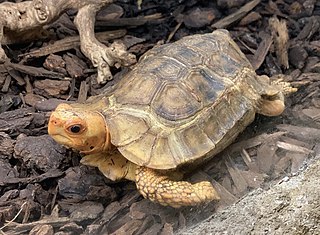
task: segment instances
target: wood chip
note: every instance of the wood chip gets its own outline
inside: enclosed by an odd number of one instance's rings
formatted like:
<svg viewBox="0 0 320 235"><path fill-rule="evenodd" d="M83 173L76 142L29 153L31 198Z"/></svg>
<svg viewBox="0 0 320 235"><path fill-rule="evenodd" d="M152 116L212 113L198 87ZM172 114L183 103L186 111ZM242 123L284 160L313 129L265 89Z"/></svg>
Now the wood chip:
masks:
<svg viewBox="0 0 320 235"><path fill-rule="evenodd" d="M320 120L320 109L314 108L309 108L307 109L303 109L302 112L306 115L314 120L319 122Z"/></svg>
<svg viewBox="0 0 320 235"><path fill-rule="evenodd" d="M275 141L271 139L267 139L257 150L257 163L261 172L265 173L269 173L271 169L274 164L276 156L277 146L275 145Z"/></svg>
<svg viewBox="0 0 320 235"><path fill-rule="evenodd" d="M19 64L10 63L6 63L6 67L7 65L8 67L16 70L23 73L28 74L32 76L39 77L43 77L55 79L63 79L64 77L64 75L59 73L53 72L45 69L41 67L37 67Z"/></svg>
<svg viewBox="0 0 320 235"><path fill-rule="evenodd" d="M278 147L289 151L301 153L308 154L313 153L314 151L301 146L296 145L288 143L283 142L281 141L277 141L276 143Z"/></svg>
<svg viewBox="0 0 320 235"><path fill-rule="evenodd" d="M216 203L218 203L218 207L222 208L226 206L236 202L239 199L224 187L216 181L215 180L211 180L211 182L214 188L217 192L221 199Z"/></svg>
<svg viewBox="0 0 320 235"><path fill-rule="evenodd" d="M250 60L251 63L254 69L257 70L262 64L265 59L266 56L269 51L269 49L273 42L273 38L270 34L266 34L262 40L254 54L254 55Z"/></svg>
<svg viewBox="0 0 320 235"><path fill-rule="evenodd" d="M291 153L290 155L292 164L291 165L291 173L297 173L303 165L303 164L305 161L308 155L309 154L297 153Z"/></svg>
<svg viewBox="0 0 320 235"><path fill-rule="evenodd" d="M320 129L307 127L303 126L297 126L285 124L276 125L278 126L276 127L280 130L288 132L289 135L294 137L300 139L307 141L319 140L320 138Z"/></svg>
<svg viewBox="0 0 320 235"><path fill-rule="evenodd" d="M39 95L47 97L61 97L62 94L66 94L66 93L69 89L70 81L63 81L47 79L43 79L45 80L36 80L34 83L34 92L38 94Z"/></svg>
<svg viewBox="0 0 320 235"><path fill-rule="evenodd" d="M239 194L240 195L247 191L248 185L246 181L239 170L236 168L234 163L230 157L227 158L229 159L225 161L225 163L227 167L229 174L230 174L235 186L236 187Z"/></svg>
<svg viewBox="0 0 320 235"><path fill-rule="evenodd" d="M249 2L240 8L235 12L224 18L218 21L211 25L211 27L215 29L224 28L228 27L231 24L241 19L242 18L255 7L260 3L260 0L254 0Z"/></svg>
<svg viewBox="0 0 320 235"><path fill-rule="evenodd" d="M269 19L269 24L271 28L273 37L274 39L276 49L275 50L278 61L284 68L288 69L289 67L288 54L289 40L289 36L287 27L286 22L285 20L280 20L275 17L273 17Z"/></svg>
<svg viewBox="0 0 320 235"><path fill-rule="evenodd" d="M251 12L243 18L239 23L240 26L244 26L256 21L260 20L262 17L259 13L255 12Z"/></svg>

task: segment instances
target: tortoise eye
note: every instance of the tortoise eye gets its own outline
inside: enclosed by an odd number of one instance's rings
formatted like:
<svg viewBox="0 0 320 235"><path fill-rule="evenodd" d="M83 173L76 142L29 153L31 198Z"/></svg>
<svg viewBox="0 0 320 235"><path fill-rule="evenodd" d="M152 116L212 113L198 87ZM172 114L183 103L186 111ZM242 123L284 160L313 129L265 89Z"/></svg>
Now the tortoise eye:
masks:
<svg viewBox="0 0 320 235"><path fill-rule="evenodd" d="M76 134L80 133L83 129L82 125L78 124L74 124L76 125L73 125L69 127L68 128L68 129L71 133Z"/></svg>

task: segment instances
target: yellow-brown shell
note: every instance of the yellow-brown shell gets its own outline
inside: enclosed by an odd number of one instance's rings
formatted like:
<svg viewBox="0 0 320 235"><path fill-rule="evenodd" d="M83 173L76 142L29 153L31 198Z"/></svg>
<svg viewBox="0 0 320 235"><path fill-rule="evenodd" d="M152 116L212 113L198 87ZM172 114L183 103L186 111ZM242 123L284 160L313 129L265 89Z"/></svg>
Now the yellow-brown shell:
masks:
<svg viewBox="0 0 320 235"><path fill-rule="evenodd" d="M245 95L247 87L260 86L255 81L255 74L249 62L225 30L217 30L209 34L186 37L174 43L157 47L149 51L139 62L136 67L123 78L114 92L105 97L107 107L103 110L111 135L111 141L128 160L137 164L157 169L172 169L182 164L204 159L209 155L215 154L231 143L234 139L253 119L256 111L254 101Z"/></svg>

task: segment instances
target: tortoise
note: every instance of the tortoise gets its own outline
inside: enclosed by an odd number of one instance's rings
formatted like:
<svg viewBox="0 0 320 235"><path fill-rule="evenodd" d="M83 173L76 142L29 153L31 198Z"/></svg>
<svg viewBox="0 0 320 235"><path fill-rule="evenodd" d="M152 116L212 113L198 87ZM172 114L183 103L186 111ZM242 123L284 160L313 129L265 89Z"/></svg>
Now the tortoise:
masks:
<svg viewBox="0 0 320 235"><path fill-rule="evenodd" d="M77 150L86 155L80 160L84 164L97 167L107 177L112 180L126 179L135 181L138 190L144 197L161 204L174 207L191 206L219 199L219 195L210 182L205 181L192 184L182 179L184 173L193 169L231 144L240 132L253 121L256 113L271 116L280 115L284 109L284 95L291 89L287 83L272 84L266 75L258 76L245 56L226 30L216 30L211 33L188 36L173 43L155 47L142 56L136 66L121 79L114 90L89 98L86 103L60 104L51 115L48 126L48 131L55 141L63 145Z"/></svg>

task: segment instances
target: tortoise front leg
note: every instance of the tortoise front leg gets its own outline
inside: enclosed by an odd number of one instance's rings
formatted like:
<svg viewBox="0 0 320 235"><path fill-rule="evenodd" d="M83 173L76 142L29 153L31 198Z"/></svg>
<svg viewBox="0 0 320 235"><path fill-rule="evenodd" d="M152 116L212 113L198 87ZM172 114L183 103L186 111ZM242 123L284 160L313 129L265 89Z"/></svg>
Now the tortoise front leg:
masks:
<svg viewBox="0 0 320 235"><path fill-rule="evenodd" d="M130 162L119 153L118 150L113 150L107 153L100 153L87 155L82 158L80 162L85 165L96 167L108 178L114 181L120 180L123 179L127 179L133 181L135 178L135 173L136 165Z"/></svg>
<svg viewBox="0 0 320 235"><path fill-rule="evenodd" d="M209 181L205 181L194 184L184 181L174 181L170 180L166 175L162 175L155 170L149 168L137 166L136 173L136 184L138 189L143 196L153 201L161 204L166 206L168 205L173 207L178 208L182 206L194 206L203 203L209 202L213 200L221 199Z"/></svg>

